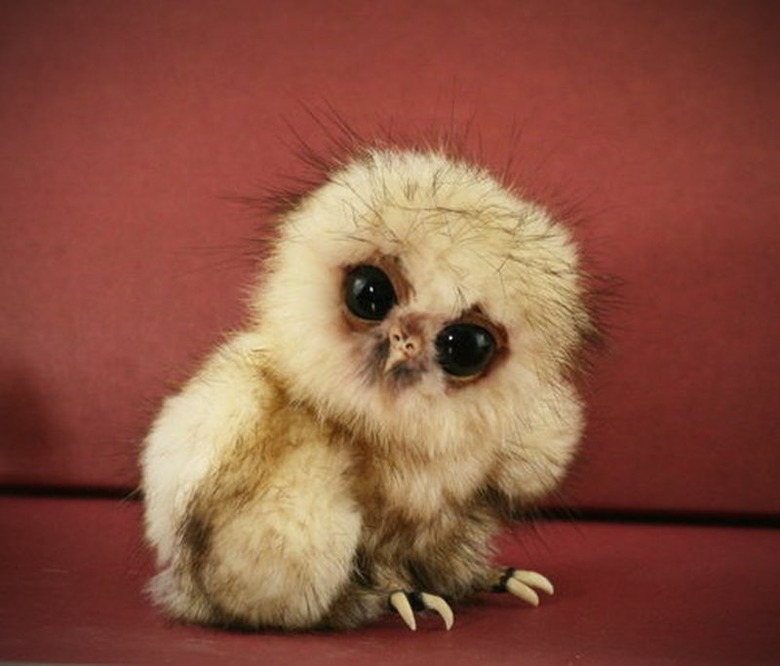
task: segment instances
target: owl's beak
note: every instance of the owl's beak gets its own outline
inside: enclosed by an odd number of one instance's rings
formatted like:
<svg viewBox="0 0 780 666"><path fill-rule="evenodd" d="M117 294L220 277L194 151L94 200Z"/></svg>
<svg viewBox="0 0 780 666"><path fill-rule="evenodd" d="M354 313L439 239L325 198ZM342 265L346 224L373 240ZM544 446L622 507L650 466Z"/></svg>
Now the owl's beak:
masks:
<svg viewBox="0 0 780 666"><path fill-rule="evenodd" d="M407 334L400 326L393 326L389 333L388 340L389 344L388 355L384 367L384 373L387 374L391 372L396 368L419 355L423 346L420 336Z"/></svg>

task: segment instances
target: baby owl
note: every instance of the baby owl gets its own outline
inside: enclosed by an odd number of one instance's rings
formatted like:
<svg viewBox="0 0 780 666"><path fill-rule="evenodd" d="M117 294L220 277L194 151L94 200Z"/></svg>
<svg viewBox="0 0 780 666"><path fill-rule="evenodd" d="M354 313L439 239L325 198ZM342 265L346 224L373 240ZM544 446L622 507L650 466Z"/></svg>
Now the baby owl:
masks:
<svg viewBox="0 0 780 666"><path fill-rule="evenodd" d="M570 379L584 342L593 330L577 250L568 231L539 206L523 200L486 171L441 152L366 147L330 171L324 185L301 197L279 215L277 236L250 299L250 315L244 330L231 334L184 387L166 400L144 444L142 467L146 533L161 569L150 585L156 602L174 617L193 622L248 628L348 628L367 623L394 609L413 630L418 610L438 612L448 630L454 621L450 604L483 591L506 591L533 605L554 588L543 575L493 561L492 540L508 519L560 484L583 430L582 406Z"/></svg>

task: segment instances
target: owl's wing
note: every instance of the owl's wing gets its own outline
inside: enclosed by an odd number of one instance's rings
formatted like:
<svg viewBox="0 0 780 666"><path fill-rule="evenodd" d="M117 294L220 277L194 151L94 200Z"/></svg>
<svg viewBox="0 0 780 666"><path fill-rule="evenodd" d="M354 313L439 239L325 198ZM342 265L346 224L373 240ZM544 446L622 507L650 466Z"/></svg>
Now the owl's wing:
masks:
<svg viewBox="0 0 780 666"><path fill-rule="evenodd" d="M260 369L263 363L262 340L258 334L245 333L235 337L217 349L197 374L175 395L167 399L146 440L141 460L147 538L157 550L160 564L166 564L172 557L175 536L188 501L199 482L237 440L252 436L262 422L271 391L264 381Z"/></svg>
<svg viewBox="0 0 780 666"><path fill-rule="evenodd" d="M541 386L536 396L536 401L517 424L501 449L491 485L501 493L520 506L530 503L556 489L564 476L576 452L584 427L583 406L573 386L563 381Z"/></svg>

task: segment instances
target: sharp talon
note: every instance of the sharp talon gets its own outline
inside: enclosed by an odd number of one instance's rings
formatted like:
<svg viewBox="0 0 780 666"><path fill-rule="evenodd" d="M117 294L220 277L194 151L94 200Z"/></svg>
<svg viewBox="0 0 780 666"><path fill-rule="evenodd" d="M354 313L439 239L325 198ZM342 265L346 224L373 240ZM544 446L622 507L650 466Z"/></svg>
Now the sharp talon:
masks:
<svg viewBox="0 0 780 666"><path fill-rule="evenodd" d="M533 606L539 606L539 597L533 589L523 582L514 577L507 579L506 586L506 590L512 594Z"/></svg>
<svg viewBox="0 0 780 666"><path fill-rule="evenodd" d="M420 596L423 603L427 609L432 610L440 615L444 622L446 630L450 630L454 623L454 614L450 607L444 599L438 596L426 593L421 593Z"/></svg>
<svg viewBox="0 0 780 666"><path fill-rule="evenodd" d="M391 594L389 600L390 605L396 610L406 624L412 631L416 631L416 623L415 616L408 598L405 592L398 591Z"/></svg>
<svg viewBox="0 0 780 666"><path fill-rule="evenodd" d="M512 575L513 578L527 585L541 590L550 595L554 595L554 589L552 583L544 576L536 572L531 571L515 570Z"/></svg>
<svg viewBox="0 0 780 666"><path fill-rule="evenodd" d="M416 631L416 624L415 611L429 610L438 614L444 622L446 630L450 630L454 623L454 615L452 610L445 600L439 596L422 592L412 592L396 591L389 596L389 604L396 610L403 620L412 631Z"/></svg>

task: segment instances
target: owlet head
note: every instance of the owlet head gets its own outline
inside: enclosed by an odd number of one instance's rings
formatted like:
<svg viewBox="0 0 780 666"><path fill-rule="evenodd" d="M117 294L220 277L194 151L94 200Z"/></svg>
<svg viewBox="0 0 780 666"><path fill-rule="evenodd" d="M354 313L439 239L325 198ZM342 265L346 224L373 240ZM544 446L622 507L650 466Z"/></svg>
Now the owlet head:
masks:
<svg viewBox="0 0 780 666"><path fill-rule="evenodd" d="M537 206L520 199L484 171L435 153L368 151L331 176L326 184L306 197L284 216L279 239L266 278L254 297L259 327L267 336L269 352L294 398L312 405L323 417L335 419L381 441L425 442L425 446L446 447L475 435L489 445L511 435L542 385L564 381L590 322L583 301L576 252L567 231Z"/></svg>

